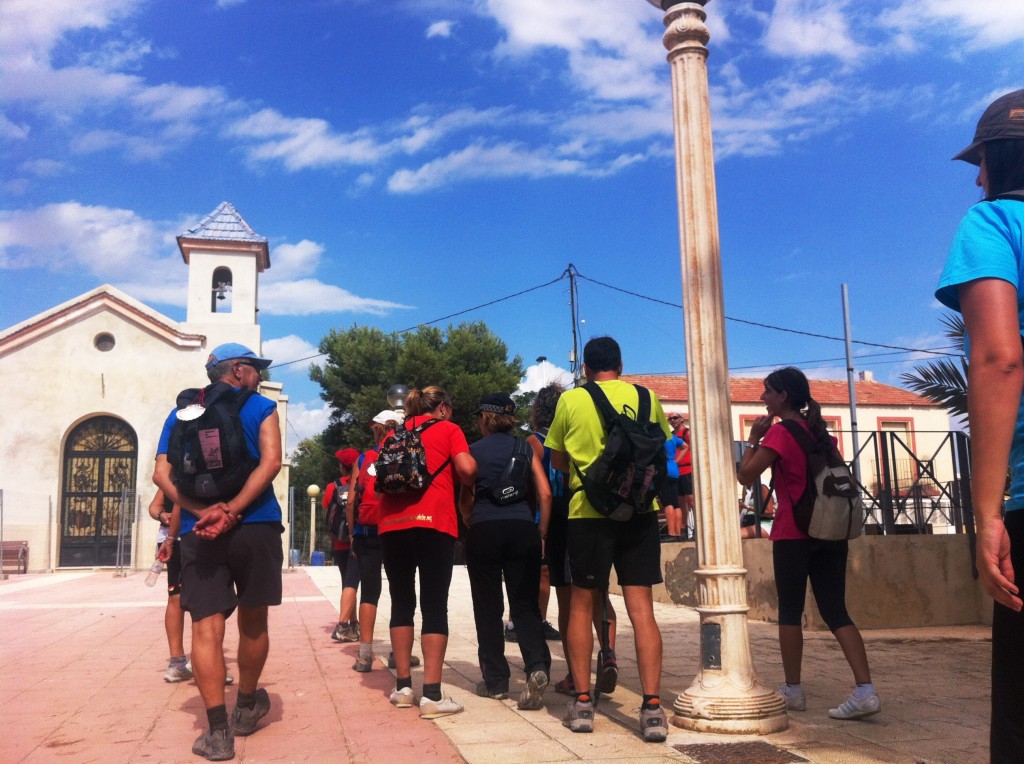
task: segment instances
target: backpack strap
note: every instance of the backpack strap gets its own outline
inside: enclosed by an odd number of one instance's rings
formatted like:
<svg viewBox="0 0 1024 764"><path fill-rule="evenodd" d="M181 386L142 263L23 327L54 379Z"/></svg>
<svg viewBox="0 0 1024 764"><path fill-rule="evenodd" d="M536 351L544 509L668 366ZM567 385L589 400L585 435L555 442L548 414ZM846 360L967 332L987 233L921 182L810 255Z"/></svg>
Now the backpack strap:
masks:
<svg viewBox="0 0 1024 764"><path fill-rule="evenodd" d="M406 429L411 432L415 429L420 435L429 427L443 420L432 417L416 427L411 427L406 424ZM428 485L453 461L450 455L438 468L434 473L428 473Z"/></svg>
<svg viewBox="0 0 1024 764"><path fill-rule="evenodd" d="M596 382L589 382L582 386L589 393L602 417L604 427L607 431L609 424L618 414L612 406L606 395ZM638 395L638 408L636 414L636 422L642 422L650 421L651 401L650 391L645 387L634 384Z"/></svg>

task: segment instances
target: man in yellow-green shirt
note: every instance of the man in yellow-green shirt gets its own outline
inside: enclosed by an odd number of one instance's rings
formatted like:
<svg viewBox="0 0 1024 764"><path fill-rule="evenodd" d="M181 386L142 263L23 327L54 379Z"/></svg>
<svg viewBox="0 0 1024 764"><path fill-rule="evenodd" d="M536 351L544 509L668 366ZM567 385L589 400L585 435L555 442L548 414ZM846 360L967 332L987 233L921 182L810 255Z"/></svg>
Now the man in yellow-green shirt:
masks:
<svg viewBox="0 0 1024 764"><path fill-rule="evenodd" d="M568 530L568 553L572 584L567 642L569 664L576 690L564 722L573 732L592 732L595 707L591 690L592 618L594 602L608 586L611 568L614 564L634 632L643 699L640 715L640 728L645 741L662 742L667 738L667 721L659 699L663 641L654 618L652 586L662 582L659 531L655 506L625 522L611 520L598 513L587 501L577 470L585 474L603 451L606 438L604 424L588 391L579 388L562 393L544 445L550 448L552 467L569 474L571 497ZM623 368L619 343L608 336L591 339L584 348L584 372L588 382L596 382L617 411L637 412L639 396L636 386L618 380ZM672 433L658 398L651 392L650 416L668 437Z"/></svg>

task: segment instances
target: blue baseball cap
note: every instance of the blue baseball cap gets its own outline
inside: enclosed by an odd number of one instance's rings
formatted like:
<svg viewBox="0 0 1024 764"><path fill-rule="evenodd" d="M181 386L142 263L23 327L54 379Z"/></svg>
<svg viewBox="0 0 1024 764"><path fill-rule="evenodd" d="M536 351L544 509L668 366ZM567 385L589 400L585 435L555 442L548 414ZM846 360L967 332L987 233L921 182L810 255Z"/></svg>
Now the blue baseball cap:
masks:
<svg viewBox="0 0 1024 764"><path fill-rule="evenodd" d="M245 346L237 343L226 343L213 348L205 364L208 371L221 362L229 360L244 360L250 362L256 369L261 371L271 365L272 360L259 357L252 350Z"/></svg>

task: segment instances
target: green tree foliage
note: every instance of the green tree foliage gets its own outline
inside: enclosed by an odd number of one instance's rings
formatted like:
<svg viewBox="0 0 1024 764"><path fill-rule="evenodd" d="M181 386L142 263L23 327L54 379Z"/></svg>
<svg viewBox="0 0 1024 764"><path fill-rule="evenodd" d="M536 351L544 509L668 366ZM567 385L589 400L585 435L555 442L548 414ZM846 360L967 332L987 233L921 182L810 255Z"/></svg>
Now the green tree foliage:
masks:
<svg viewBox="0 0 1024 764"><path fill-rule="evenodd" d="M310 520L310 500L305 490L311 483L320 486L321 494L316 498L317 510L317 526L316 549L325 552L325 559L330 561L330 540L324 526L324 513L320 507L323 495L323 491L328 483L338 478L338 467L332 451L325 448L323 440L324 434L322 433L300 442L291 456L290 481L294 489L294 523L291 529L292 546L300 551L300 559L304 562L308 562L308 551Z"/></svg>
<svg viewBox="0 0 1024 764"><path fill-rule="evenodd" d="M941 319L945 327L945 336L953 342L960 357L956 360L945 358L916 366L913 372L902 373L901 378L907 387L946 409L954 416L967 417L967 390L968 364L964 352L965 327L961 314L946 314Z"/></svg>
<svg viewBox="0 0 1024 764"><path fill-rule="evenodd" d="M474 412L483 393L501 391L513 393L525 372L519 355L508 361L508 347L480 321L445 328L423 327L405 334L388 334L376 328L355 326L346 330L333 330L321 340L319 348L327 357L323 364L311 367L310 377L324 388L320 396L330 404L334 412L324 438L324 444L340 444L363 448L370 446L369 420L387 406L386 393L391 386L400 383L417 389L436 384L448 392L454 407L454 421L463 428L470 440L480 437Z"/></svg>

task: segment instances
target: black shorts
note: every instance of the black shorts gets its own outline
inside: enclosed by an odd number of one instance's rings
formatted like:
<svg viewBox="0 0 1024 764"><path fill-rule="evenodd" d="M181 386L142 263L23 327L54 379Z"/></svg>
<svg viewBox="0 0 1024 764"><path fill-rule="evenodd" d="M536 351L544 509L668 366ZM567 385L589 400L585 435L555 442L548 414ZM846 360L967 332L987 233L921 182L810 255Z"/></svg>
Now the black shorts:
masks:
<svg viewBox="0 0 1024 764"><path fill-rule="evenodd" d="M678 494L682 497L692 496L694 492L693 487L693 478L692 473L680 475L678 482Z"/></svg>
<svg viewBox="0 0 1024 764"><path fill-rule="evenodd" d="M181 557L180 540L175 540L173 544L171 556L167 562L167 589L169 597L181 595ZM161 545L158 544L158 551Z"/></svg>
<svg viewBox="0 0 1024 764"><path fill-rule="evenodd" d="M659 500L663 508L666 507L679 507L678 478L667 478L664 483L659 493Z"/></svg>
<svg viewBox="0 0 1024 764"><path fill-rule="evenodd" d="M182 585L181 606L196 621L217 613L228 615L239 605L254 608L280 604L282 597L282 575L283 551L281 544L282 526L278 523L244 523L212 540L205 540L192 533L185 534L181 539L182 567Z"/></svg>
<svg viewBox="0 0 1024 764"><path fill-rule="evenodd" d="M568 563L567 544L567 537L569 497L564 496L552 497L551 514L545 548L544 562L549 566L550 585L555 587L568 586L572 581Z"/></svg>
<svg viewBox="0 0 1024 764"><path fill-rule="evenodd" d="M619 586L652 586L663 581L660 563L660 542L657 512L646 512L624 523L604 518L582 518L568 520L568 555L573 584L582 588L595 589L608 587L611 568L614 564Z"/></svg>

